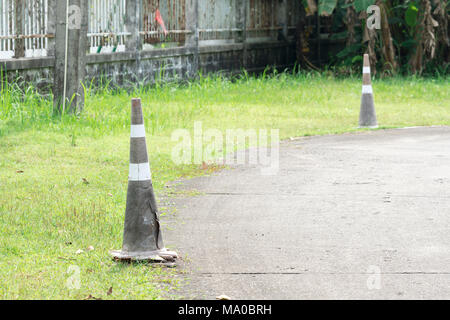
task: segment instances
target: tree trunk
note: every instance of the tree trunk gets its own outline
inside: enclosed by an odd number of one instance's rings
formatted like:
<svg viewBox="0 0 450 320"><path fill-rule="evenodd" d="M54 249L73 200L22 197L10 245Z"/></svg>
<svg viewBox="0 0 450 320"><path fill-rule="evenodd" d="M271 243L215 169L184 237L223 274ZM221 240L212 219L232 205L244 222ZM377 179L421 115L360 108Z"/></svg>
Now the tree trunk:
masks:
<svg viewBox="0 0 450 320"><path fill-rule="evenodd" d="M355 37L355 26L357 22L357 15L355 10L353 6L349 6L347 9L345 18L344 19L344 23L346 24L348 33L347 38L346 45L349 46L355 43L356 42ZM347 5L352 3L352 0L346 0Z"/></svg>
<svg viewBox="0 0 450 320"><path fill-rule="evenodd" d="M433 12L433 17L437 20L438 24L437 31L437 46L438 44L437 53L437 57L441 59L446 63L450 63L450 44L448 30L448 16L446 11L447 5L447 0L434 0L433 2L435 6L435 10Z"/></svg>
<svg viewBox="0 0 450 320"><path fill-rule="evenodd" d="M377 73L376 68L377 59L375 50L375 46L377 38L377 34L375 29L371 29L367 28L367 26L364 21L363 30L363 37L362 41L363 43L367 42L367 48L365 52L365 53L369 54L371 71L374 75ZM366 21L367 17L367 13L365 11L361 11L359 18L365 21Z"/></svg>
<svg viewBox="0 0 450 320"><path fill-rule="evenodd" d="M388 70L392 73L396 73L398 66L397 62L395 58L395 49L394 47L388 20L388 12L390 8L390 3L378 0L376 4L380 7L381 15L381 37L383 45L382 52L384 63L383 69Z"/></svg>
<svg viewBox="0 0 450 320"><path fill-rule="evenodd" d="M431 14L431 5L430 0L421 0L418 19L418 23L416 27L415 33L416 49L410 60L411 72L421 74L424 68L424 64L435 57L436 41L435 31L434 28L438 27L438 23L433 18Z"/></svg>

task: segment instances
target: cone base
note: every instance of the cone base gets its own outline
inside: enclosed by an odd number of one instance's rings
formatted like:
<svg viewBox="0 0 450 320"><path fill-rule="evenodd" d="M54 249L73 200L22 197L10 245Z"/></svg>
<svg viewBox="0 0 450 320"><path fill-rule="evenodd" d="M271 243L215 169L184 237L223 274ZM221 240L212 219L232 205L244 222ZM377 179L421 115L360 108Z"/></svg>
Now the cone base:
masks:
<svg viewBox="0 0 450 320"><path fill-rule="evenodd" d="M368 126L364 126L361 125L357 127L359 128L363 128L376 129L380 127L378 125Z"/></svg>
<svg viewBox="0 0 450 320"><path fill-rule="evenodd" d="M160 262L167 262L173 261L178 258L177 252L172 251L168 251L166 248L161 250L150 251L144 252L128 252L120 250L114 251L110 251L110 253L115 260L124 261L137 261Z"/></svg>

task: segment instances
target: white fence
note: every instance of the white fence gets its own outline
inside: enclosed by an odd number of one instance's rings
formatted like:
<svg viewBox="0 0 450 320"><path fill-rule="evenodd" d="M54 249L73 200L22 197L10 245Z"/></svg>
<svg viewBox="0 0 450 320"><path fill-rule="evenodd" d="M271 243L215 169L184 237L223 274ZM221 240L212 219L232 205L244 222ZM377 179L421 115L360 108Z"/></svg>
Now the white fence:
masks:
<svg viewBox="0 0 450 320"><path fill-rule="evenodd" d="M174 46L184 46L187 35L190 31L186 28L186 12L187 0L88 0L89 9L88 28L88 34L90 53L104 53L124 51L127 36L126 29L126 7L127 1L141 1L141 9L140 34L144 50ZM48 27L49 17L49 6L63 0L0 0L0 59L46 56L49 49L49 41L54 35L49 33ZM235 33L243 30L237 28L236 13L237 0L199 0L199 12L198 23L199 39L202 45L211 42L233 42ZM279 0L250 0L242 3L246 6L246 26L248 40L276 40L279 31L282 27L278 20L277 9L279 5ZM288 29L292 30L294 22L297 18L298 0L290 0L288 4ZM166 27L165 31L162 26L161 19Z"/></svg>
<svg viewBox="0 0 450 320"><path fill-rule="evenodd" d="M91 53L100 53L124 51L125 49L125 39L126 35L125 31L126 5L126 0L91 0L89 3L89 16L88 35Z"/></svg>
<svg viewBox="0 0 450 320"><path fill-rule="evenodd" d="M14 56L16 47L19 42L23 45L24 49L23 53L25 57L45 56L48 43L48 39L51 35L47 34L48 16L48 0L0 0L0 58L6 59Z"/></svg>

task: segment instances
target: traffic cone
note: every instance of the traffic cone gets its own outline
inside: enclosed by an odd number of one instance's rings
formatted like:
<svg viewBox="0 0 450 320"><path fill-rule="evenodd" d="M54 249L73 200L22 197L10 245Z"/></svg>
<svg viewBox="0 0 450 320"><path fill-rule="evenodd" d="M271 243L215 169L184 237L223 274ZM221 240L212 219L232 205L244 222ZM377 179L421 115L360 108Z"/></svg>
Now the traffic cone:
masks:
<svg viewBox="0 0 450 320"><path fill-rule="evenodd" d="M371 75L370 68L369 55L364 53L363 70L363 79L362 94L360 112L359 123L359 127L374 128L378 127L377 120L374 103L373 92L371 82Z"/></svg>
<svg viewBox="0 0 450 320"><path fill-rule="evenodd" d="M110 251L111 255L117 260L152 261L161 262L168 261L172 261L177 258L177 254L164 248L160 227L159 216L152 184L148 155L147 150L142 108L140 99L132 99L131 118L130 159L129 177L123 239L123 246L121 251Z"/></svg>

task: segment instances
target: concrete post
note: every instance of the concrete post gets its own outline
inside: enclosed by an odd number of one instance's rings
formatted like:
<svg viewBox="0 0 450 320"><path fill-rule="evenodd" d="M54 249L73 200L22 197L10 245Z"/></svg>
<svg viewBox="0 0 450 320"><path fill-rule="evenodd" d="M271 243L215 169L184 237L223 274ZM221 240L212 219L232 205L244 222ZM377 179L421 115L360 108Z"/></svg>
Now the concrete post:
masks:
<svg viewBox="0 0 450 320"><path fill-rule="evenodd" d="M126 9L125 30L127 33L131 33L127 36L125 47L127 52L133 52L135 61L134 80L138 82L141 78L142 73L141 66L141 59L140 52L142 49L142 44L141 39L140 32L142 28L142 0L137 0L133 1L126 1Z"/></svg>
<svg viewBox="0 0 450 320"><path fill-rule="evenodd" d="M47 17L48 21L46 33L55 35L56 29L56 1L58 0L48 0L48 6ZM53 36L52 38L48 38L47 55L48 56L55 56L55 37Z"/></svg>
<svg viewBox="0 0 450 320"><path fill-rule="evenodd" d="M15 34L16 36L23 35L24 20L24 1L22 0L15 0ZM22 38L16 38L14 41L14 58L21 58L25 57L25 40Z"/></svg>
<svg viewBox="0 0 450 320"><path fill-rule="evenodd" d="M126 43L126 50L130 52L136 52L140 51L142 47L140 33L141 29L142 5L142 0L137 0L133 1L126 1L126 8L125 31L131 34L127 36Z"/></svg>
<svg viewBox="0 0 450 320"><path fill-rule="evenodd" d="M236 9L236 28L242 30L235 33L235 43L243 43L242 63L242 67L245 68L247 64L247 55L246 36L247 36L246 32L247 20L248 0L236 0L235 4L236 6L235 11Z"/></svg>
<svg viewBox="0 0 450 320"><path fill-rule="evenodd" d="M189 71L188 69L189 77L194 77L198 74L199 66L199 44L198 19L199 11L198 0L186 0L186 7L185 11L186 17L186 29L191 32L187 35L185 45L188 48L193 52L193 59L192 66Z"/></svg>
<svg viewBox="0 0 450 320"><path fill-rule="evenodd" d="M82 111L84 104L84 90L82 84L86 74L87 33L88 19L88 0L69 0L69 7L67 10L66 1L57 0L55 10L56 19L55 34L55 52L54 85L53 89L54 97L54 108L58 113L65 112L78 113ZM67 32L68 38L66 43L66 20L68 16L68 27Z"/></svg>
<svg viewBox="0 0 450 320"><path fill-rule="evenodd" d="M280 40L287 41L288 37L288 31L289 15L287 1L289 0L280 0L278 3L278 21L279 25L282 29L281 28L280 35L281 39L278 40Z"/></svg>

